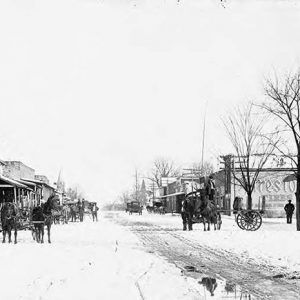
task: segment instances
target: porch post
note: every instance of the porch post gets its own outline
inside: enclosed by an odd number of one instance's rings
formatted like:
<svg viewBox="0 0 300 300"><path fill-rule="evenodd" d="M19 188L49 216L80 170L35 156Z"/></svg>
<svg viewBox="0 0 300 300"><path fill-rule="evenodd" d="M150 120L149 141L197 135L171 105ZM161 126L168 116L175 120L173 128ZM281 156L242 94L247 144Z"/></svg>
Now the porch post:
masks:
<svg viewBox="0 0 300 300"><path fill-rule="evenodd" d="M15 186L14 189L14 203L17 203L17 190Z"/></svg>

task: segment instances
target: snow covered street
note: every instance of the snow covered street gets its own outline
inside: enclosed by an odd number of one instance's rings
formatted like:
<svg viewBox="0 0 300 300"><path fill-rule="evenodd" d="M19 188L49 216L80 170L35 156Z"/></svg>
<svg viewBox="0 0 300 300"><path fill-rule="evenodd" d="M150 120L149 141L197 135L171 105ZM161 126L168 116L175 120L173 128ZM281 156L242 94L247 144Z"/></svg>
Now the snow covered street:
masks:
<svg viewBox="0 0 300 300"><path fill-rule="evenodd" d="M37 244L32 240L30 232L24 231L19 232L18 244L1 244L0 258L1 272L1 299L9 300L62 299L142 299L199 299L199 285L192 279L181 275L181 270L158 257L141 249L140 244L135 236L127 230L100 217L99 223L92 223L89 219L82 223L70 223L66 225L56 225L52 227L52 244Z"/></svg>
<svg viewBox="0 0 300 300"><path fill-rule="evenodd" d="M195 224L192 232L183 232L180 216L162 215L150 215L146 213L142 216L121 213L113 217L114 221L127 227L138 235L145 247L162 256L182 269L187 266L195 268L196 272L187 273L199 281L203 280L204 276L218 279L218 288L214 290L215 299L237 299L241 296L263 299L299 299L300 289L300 246L297 242L299 238L299 232L295 232L295 225L284 224L285 219L264 219L261 229L255 232L249 232L240 230L231 217L223 216L223 222L221 231L203 232L203 224ZM228 295L232 283L240 291L240 295ZM227 293L222 295L222 285Z"/></svg>
<svg viewBox="0 0 300 300"><path fill-rule="evenodd" d="M1 299L11 300L64 299L133 299L247 299L298 299L300 266L299 243L295 243L298 233L277 220L264 223L260 231L254 232L247 232L239 230L231 218L223 217L223 227L221 231L203 232L201 224L196 226L192 232L182 232L180 216L143 214L142 216L119 213L107 212L100 215L99 222L92 223L89 218L82 223L70 223L66 225L53 225L52 230L52 244L38 244L33 241L29 231L19 231L18 245L10 244L1 244L0 258L1 270Z"/></svg>

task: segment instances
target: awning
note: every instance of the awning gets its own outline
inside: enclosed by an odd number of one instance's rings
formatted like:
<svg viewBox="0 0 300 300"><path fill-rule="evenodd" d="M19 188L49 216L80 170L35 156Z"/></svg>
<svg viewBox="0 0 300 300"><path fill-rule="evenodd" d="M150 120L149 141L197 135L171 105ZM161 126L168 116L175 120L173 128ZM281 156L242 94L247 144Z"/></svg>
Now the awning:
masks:
<svg viewBox="0 0 300 300"><path fill-rule="evenodd" d="M56 190L56 188L42 181L38 180L29 179L25 178L21 178L22 181L32 183L39 185L44 185L54 190Z"/></svg>
<svg viewBox="0 0 300 300"><path fill-rule="evenodd" d="M12 179L6 177L2 175L0 175L0 180L1 180L7 183L8 184L12 185L12 186L26 189L31 190L29 187L19 182Z"/></svg>
<svg viewBox="0 0 300 300"><path fill-rule="evenodd" d="M158 197L159 198L165 198L173 196L181 195L185 195L185 193L183 192L179 192L171 194L170 194Z"/></svg>
<svg viewBox="0 0 300 300"><path fill-rule="evenodd" d="M26 181L21 179L16 181L20 182L22 184L26 185L29 186L27 185L34 187L36 187L38 185L32 182Z"/></svg>

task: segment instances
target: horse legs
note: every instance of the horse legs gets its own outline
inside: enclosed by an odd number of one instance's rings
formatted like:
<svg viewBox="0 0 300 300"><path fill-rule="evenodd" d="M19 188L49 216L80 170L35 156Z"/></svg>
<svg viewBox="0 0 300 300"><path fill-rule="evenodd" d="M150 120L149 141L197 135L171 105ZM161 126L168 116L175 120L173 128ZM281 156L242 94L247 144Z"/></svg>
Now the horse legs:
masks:
<svg viewBox="0 0 300 300"><path fill-rule="evenodd" d="M44 243L44 224L43 224L40 229L41 243Z"/></svg>
<svg viewBox="0 0 300 300"><path fill-rule="evenodd" d="M9 243L11 243L11 231L12 231L10 227L8 229L8 233Z"/></svg>
<svg viewBox="0 0 300 300"><path fill-rule="evenodd" d="M187 229L187 220L186 215L183 211L181 214L183 225L183 230L186 231Z"/></svg>
<svg viewBox="0 0 300 300"><path fill-rule="evenodd" d="M6 241L6 231L7 233L6 229L3 229L3 238L2 243L5 243Z"/></svg>
<svg viewBox="0 0 300 300"><path fill-rule="evenodd" d="M37 243L41 242L40 241L40 232L39 227L36 223L34 226L34 232L32 232L34 240L36 240ZM34 237L35 234L35 239Z"/></svg>
<svg viewBox="0 0 300 300"><path fill-rule="evenodd" d="M14 228L14 244L17 244L17 228Z"/></svg>
<svg viewBox="0 0 300 300"><path fill-rule="evenodd" d="M51 243L50 235L51 225L50 223L48 226L47 224L47 229L48 239L48 243Z"/></svg>
<svg viewBox="0 0 300 300"><path fill-rule="evenodd" d="M193 226L192 218L193 216L190 212L188 215L188 229L189 231L193 230L192 224Z"/></svg>
<svg viewBox="0 0 300 300"><path fill-rule="evenodd" d="M35 242L36 239L36 231L33 227L31 230L32 237Z"/></svg>

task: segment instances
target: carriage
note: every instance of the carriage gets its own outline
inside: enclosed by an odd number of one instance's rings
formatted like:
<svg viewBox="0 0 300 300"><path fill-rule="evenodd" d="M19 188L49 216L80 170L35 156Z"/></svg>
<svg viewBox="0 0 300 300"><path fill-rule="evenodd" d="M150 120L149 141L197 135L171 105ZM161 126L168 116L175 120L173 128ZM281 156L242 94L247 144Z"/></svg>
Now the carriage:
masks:
<svg viewBox="0 0 300 300"><path fill-rule="evenodd" d="M159 201L154 201L152 206L148 205L146 206L146 210L149 212L147 213L163 214L167 213L166 212L166 208L163 202Z"/></svg>
<svg viewBox="0 0 300 300"><path fill-rule="evenodd" d="M17 232L21 230L31 230L33 238L39 242L43 242L44 230L44 226L47 226L48 238L48 242L51 243L50 237L50 233L51 227L54 217L53 212L57 210L58 204L58 200L55 195L51 195L48 199L43 205L39 206L35 206L31 208L27 207L26 208L18 207L16 203L10 202L6 202L2 204L0 212L1 218L1 230L3 234L3 238L2 242L5 243L6 235L8 235L9 242L11 242L11 236L12 230L14 233L14 243L17 243Z"/></svg>
<svg viewBox="0 0 300 300"><path fill-rule="evenodd" d="M137 214L142 215L142 207L139 201L130 201L132 202L128 202L126 208L126 212L129 212L129 214L135 213L139 213Z"/></svg>
<svg viewBox="0 0 300 300"><path fill-rule="evenodd" d="M220 229L222 224L221 215L223 213L233 212L235 215L235 221L240 229L248 231L256 231L261 227L262 223L262 218L263 210L255 210L243 209L240 207L230 210L226 210L222 209L216 204L214 204L216 208L216 225L217 229ZM192 219L192 223L199 223L203 222L203 218L201 215L201 210L200 205L206 195L206 191L203 189L198 189L198 190L190 193L185 196L194 198L195 204L194 214Z"/></svg>
<svg viewBox="0 0 300 300"><path fill-rule="evenodd" d="M21 208L23 209L18 209L18 217L17 230L32 230L34 226L32 221L30 218L30 212L29 208ZM0 232L2 232L3 231L2 226L2 222L0 222Z"/></svg>

